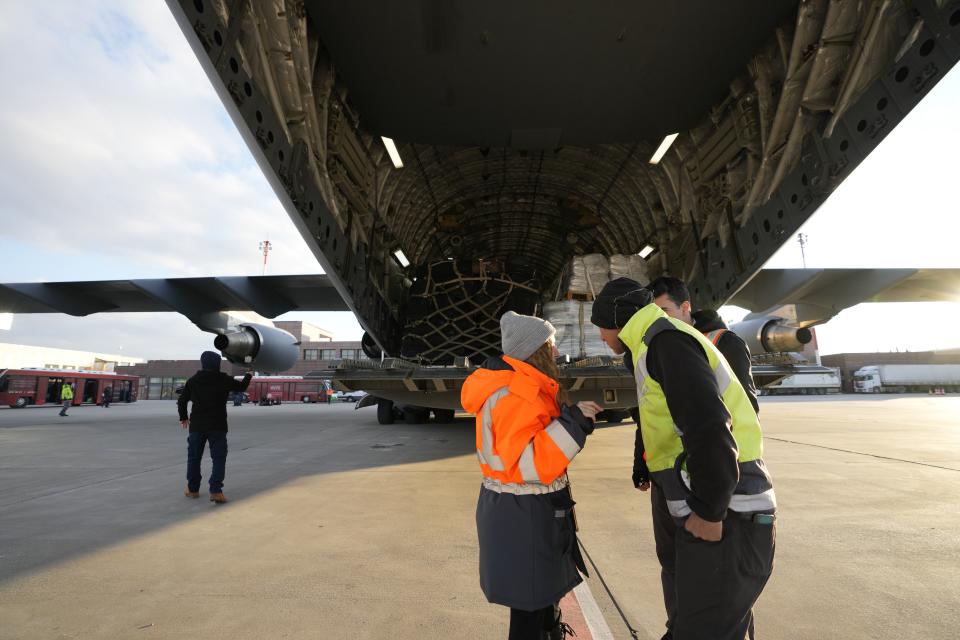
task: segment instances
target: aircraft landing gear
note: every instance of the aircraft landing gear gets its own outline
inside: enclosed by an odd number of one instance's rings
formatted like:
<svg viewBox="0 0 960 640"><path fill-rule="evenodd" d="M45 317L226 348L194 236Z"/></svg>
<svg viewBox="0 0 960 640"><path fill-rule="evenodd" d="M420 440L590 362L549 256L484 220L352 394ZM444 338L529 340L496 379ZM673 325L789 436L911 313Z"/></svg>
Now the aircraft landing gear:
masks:
<svg viewBox="0 0 960 640"><path fill-rule="evenodd" d="M393 424L396 417L394 411L394 404L391 400L379 399L377 405L377 414L378 424L385 425Z"/></svg>

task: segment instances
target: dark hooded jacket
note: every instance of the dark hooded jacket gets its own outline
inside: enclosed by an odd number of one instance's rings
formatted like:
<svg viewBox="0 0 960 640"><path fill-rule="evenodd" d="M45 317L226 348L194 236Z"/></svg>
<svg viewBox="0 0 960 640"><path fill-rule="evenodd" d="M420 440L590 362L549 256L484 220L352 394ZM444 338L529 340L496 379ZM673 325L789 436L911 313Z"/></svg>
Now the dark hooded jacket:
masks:
<svg viewBox="0 0 960 640"><path fill-rule="evenodd" d="M203 369L187 380L178 402L180 420L188 420L187 403L193 402L190 418L190 433L228 432L226 405L230 392L245 391L253 375L249 372L239 381L219 370Z"/></svg>
<svg viewBox="0 0 960 640"><path fill-rule="evenodd" d="M723 330L715 345L730 365L748 396L755 411L759 414L759 405L757 397L757 390L753 381L751 363L751 354L745 342L734 331L730 330L715 310L700 310L692 314L695 328L702 333L707 334L714 331Z"/></svg>

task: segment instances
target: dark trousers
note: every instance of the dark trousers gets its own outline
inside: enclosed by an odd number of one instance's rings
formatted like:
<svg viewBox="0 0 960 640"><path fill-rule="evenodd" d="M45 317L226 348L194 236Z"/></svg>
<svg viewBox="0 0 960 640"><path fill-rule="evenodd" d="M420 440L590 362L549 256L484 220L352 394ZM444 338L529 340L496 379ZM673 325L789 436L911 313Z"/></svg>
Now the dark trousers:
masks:
<svg viewBox="0 0 960 640"><path fill-rule="evenodd" d="M775 526L744 520L740 514L730 511L724 521L722 539L718 542L708 542L695 538L673 519L669 512L664 495L655 482L651 484L653 526L657 553L661 566L661 578L668 619L666 637L675 640L741 640L754 638L754 624L752 608L766 584L772 571L775 548Z"/></svg>
<svg viewBox="0 0 960 640"><path fill-rule="evenodd" d="M103 407L105 408L109 408L111 402L111 398L104 397L103 402Z"/></svg>
<svg viewBox="0 0 960 640"><path fill-rule="evenodd" d="M212 432L206 433L190 432L188 438L187 484L190 491L199 491L201 480L201 463L206 442L209 442L212 468L209 484L210 493L222 493L223 482L225 475L225 466L227 454L227 432Z"/></svg>
<svg viewBox="0 0 960 640"><path fill-rule="evenodd" d="M510 623L508 640L540 640L545 637L543 632L549 632L555 628L558 615L558 605L552 605L541 609L532 611L510 608Z"/></svg>
<svg viewBox="0 0 960 640"><path fill-rule="evenodd" d="M67 411L68 409L72 404L72 400L63 400L62 403L62 409L59 415L63 416L67 415Z"/></svg>

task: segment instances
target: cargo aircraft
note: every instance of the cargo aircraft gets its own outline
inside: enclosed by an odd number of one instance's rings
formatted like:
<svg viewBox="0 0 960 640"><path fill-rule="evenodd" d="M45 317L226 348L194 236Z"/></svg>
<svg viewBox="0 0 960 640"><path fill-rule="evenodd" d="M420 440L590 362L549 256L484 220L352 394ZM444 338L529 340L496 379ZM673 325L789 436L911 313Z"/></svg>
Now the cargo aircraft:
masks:
<svg viewBox="0 0 960 640"><path fill-rule="evenodd" d="M266 320L291 310L352 311L363 328L366 354L427 366L463 364L498 350L497 318L507 309L535 314L560 286L565 266L578 254L641 255L651 278L665 273L686 279L697 308L736 304L755 312L735 328L757 354L796 352L809 340L809 329L856 302L957 299L957 270L761 270L767 261L960 58L960 2L953 0L666 2L532 0L528 2L253 0L167 0L170 9L257 162L324 273L319 275L0 284L0 312L86 314L115 311L177 311L216 336L215 345L230 360L280 372L299 357L295 339ZM426 387L407 376L406 392L441 392L438 383Z"/></svg>

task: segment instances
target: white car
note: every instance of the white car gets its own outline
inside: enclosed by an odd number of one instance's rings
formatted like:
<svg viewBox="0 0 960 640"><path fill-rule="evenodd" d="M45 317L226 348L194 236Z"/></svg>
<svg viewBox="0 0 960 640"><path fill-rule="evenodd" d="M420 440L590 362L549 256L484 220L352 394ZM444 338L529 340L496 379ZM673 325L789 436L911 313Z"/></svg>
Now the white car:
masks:
<svg viewBox="0 0 960 640"><path fill-rule="evenodd" d="M341 402L357 402L365 396L367 395L366 392L360 391L345 391L341 392L339 391L333 393L333 398Z"/></svg>

